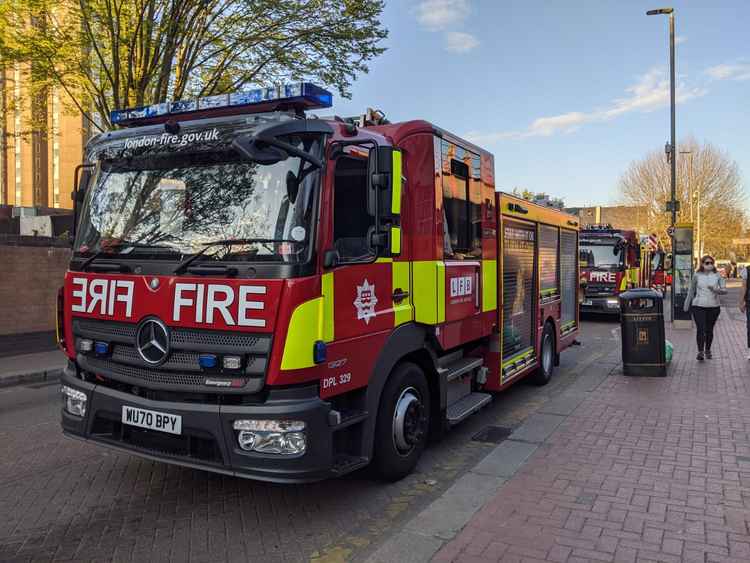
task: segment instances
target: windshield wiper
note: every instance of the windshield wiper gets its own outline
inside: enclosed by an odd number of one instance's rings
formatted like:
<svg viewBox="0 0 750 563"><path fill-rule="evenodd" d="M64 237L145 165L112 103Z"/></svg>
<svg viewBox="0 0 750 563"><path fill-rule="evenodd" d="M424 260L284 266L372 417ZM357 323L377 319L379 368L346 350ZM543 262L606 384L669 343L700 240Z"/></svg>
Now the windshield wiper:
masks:
<svg viewBox="0 0 750 563"><path fill-rule="evenodd" d="M191 264L206 253L211 247L220 245L227 246L242 244L249 244L258 243L262 244L269 243L293 243L300 244L300 241L289 239L246 238L241 238L237 239L224 239L202 243L204 248L184 260L174 269L173 274L178 275L184 273Z"/></svg>
<svg viewBox="0 0 750 563"><path fill-rule="evenodd" d="M139 243L122 241L120 242L108 244L107 248L101 248L82 263L80 267L81 271L85 271L89 266L97 260L106 257L123 255L122 251L115 254L112 251L123 248L141 248L145 249L162 248L169 248L169 247Z"/></svg>

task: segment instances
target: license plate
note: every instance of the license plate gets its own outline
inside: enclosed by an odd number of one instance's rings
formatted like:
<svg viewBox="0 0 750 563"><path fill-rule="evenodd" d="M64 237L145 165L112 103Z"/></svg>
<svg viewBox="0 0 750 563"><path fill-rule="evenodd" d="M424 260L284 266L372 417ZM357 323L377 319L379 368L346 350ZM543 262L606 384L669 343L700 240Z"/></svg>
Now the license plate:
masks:
<svg viewBox="0 0 750 563"><path fill-rule="evenodd" d="M122 408L122 423L134 426L180 435L181 433L181 416L153 411L125 405Z"/></svg>
<svg viewBox="0 0 750 563"><path fill-rule="evenodd" d="M582 303L583 306L591 306L593 305L592 300L583 300Z"/></svg>

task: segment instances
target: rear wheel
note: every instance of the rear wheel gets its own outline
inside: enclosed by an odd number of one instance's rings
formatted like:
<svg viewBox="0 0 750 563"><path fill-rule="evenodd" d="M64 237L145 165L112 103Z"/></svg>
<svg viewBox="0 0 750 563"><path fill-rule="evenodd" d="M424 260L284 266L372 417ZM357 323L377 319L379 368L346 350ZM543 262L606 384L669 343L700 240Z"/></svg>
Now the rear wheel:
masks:
<svg viewBox="0 0 750 563"><path fill-rule="evenodd" d="M555 349L555 344L554 329L552 323L547 322L545 325L542 336L540 356L540 366L531 378L531 382L536 385L546 385L550 380L554 371L556 350Z"/></svg>
<svg viewBox="0 0 750 563"><path fill-rule="evenodd" d="M430 406L429 401L429 389L424 373L416 364L405 363L397 366L391 374L382 393L377 418L375 436L373 468L379 477L391 481L396 481L411 473L418 461L426 445L429 427Z"/></svg>

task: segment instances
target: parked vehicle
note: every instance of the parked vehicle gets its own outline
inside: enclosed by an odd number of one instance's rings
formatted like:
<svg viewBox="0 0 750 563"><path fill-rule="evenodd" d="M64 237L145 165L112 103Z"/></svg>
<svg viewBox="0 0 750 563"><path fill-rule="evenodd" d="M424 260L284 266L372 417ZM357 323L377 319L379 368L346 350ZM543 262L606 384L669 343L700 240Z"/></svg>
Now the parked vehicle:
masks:
<svg viewBox="0 0 750 563"><path fill-rule="evenodd" d="M609 224L603 225L588 225L581 230L579 256L581 272L586 284L585 296L581 304L581 311L602 313L619 314L619 294L629 288L639 285L640 271L640 243L635 231L615 229Z"/></svg>
<svg viewBox="0 0 750 563"><path fill-rule="evenodd" d="M304 110L331 106L331 93L305 82L291 86L113 112L112 121L123 127L90 141L75 202L78 224L73 256L59 297L58 331L68 362L62 377L62 426L65 434L153 459L238 476L280 482L306 482L344 474L369 464L385 479L399 479L413 470L431 433L438 435L490 402L493 394L526 377L539 385L549 382L561 353L578 334L578 224L574 216L495 191L493 155L426 121L388 122L375 111L353 119L305 117Z"/></svg>

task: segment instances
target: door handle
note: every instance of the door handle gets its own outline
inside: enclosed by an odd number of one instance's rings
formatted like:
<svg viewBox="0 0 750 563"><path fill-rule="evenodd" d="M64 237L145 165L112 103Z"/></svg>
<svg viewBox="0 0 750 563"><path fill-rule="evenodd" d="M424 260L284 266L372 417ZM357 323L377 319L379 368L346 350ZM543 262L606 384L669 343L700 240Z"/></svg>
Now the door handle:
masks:
<svg viewBox="0 0 750 563"><path fill-rule="evenodd" d="M398 288L393 291L392 297L394 302L399 303L405 299L409 296L409 292L403 290L399 288Z"/></svg>

